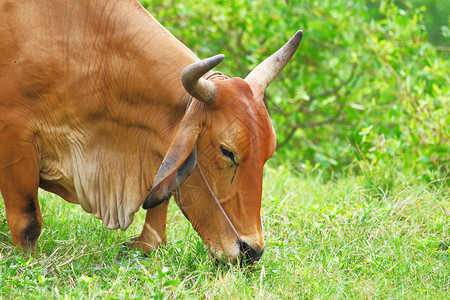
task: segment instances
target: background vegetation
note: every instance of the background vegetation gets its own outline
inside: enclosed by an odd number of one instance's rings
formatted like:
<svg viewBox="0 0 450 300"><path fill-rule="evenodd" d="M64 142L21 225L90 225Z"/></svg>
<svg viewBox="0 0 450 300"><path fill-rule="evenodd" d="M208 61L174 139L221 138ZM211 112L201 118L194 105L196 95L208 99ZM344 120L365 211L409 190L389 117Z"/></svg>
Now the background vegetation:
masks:
<svg viewBox="0 0 450 300"><path fill-rule="evenodd" d="M279 48L300 28L304 31L303 41L297 54L267 91L267 104L278 135L277 159L290 163L296 169L315 168L329 176L338 176L348 171L359 172L361 168L391 168L411 174L409 179L433 180L444 176L449 172L450 144L450 70L449 49L450 33L448 27L450 8L442 1L415 0L414 5L406 1L348 1L344 0L306 1L276 0L272 1L250 0L215 1L200 0L196 1L168 0L162 1L142 1L159 21L202 59L223 52L227 58L218 68L230 76L245 77L252 68ZM428 41L429 34L438 44L440 51ZM426 30L425 23L430 27L430 34Z"/></svg>
<svg viewBox="0 0 450 300"><path fill-rule="evenodd" d="M139 212L131 228L125 232L109 231L97 220L77 206L67 203L55 196L41 191L40 196L44 219L44 226L35 257L31 258L13 249L4 211L4 206L0 204L0 299L87 298L125 299L132 298L235 298L239 299L344 298L415 298L444 299L450 294L450 202L448 173L450 161L450 111L449 9L444 0L379 1L247 0L143 0L143 4L159 21L202 59L222 52L227 56L219 69L228 75L244 77L251 69L281 46L299 29L303 29L304 37L300 50L267 91L267 105L278 135L278 151L265 170L262 212L266 250L261 262L248 268L218 264L208 259L204 244L173 203L170 207L168 221L168 244L146 258L137 252L116 260L123 243L140 232L145 212Z"/></svg>

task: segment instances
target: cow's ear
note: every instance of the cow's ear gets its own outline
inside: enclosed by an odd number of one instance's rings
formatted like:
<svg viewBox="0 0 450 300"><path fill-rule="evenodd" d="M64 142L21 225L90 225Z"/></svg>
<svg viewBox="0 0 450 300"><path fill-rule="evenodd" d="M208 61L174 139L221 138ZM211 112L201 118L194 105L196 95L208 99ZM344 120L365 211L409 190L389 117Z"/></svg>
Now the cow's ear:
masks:
<svg viewBox="0 0 450 300"><path fill-rule="evenodd" d="M143 209L150 209L160 204L169 198L174 190L186 180L192 173L196 165L197 161L196 141L201 131L201 126L197 120L188 113L183 119L180 125L180 129L171 144L166 154L154 180L152 189L146 198L143 204Z"/></svg>

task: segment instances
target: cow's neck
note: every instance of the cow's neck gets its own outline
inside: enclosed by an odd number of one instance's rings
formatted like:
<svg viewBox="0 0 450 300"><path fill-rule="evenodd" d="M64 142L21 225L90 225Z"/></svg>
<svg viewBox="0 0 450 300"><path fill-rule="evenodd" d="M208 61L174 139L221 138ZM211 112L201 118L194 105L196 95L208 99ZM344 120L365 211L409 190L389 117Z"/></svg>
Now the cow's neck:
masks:
<svg viewBox="0 0 450 300"><path fill-rule="evenodd" d="M117 15L104 22L108 32L102 35L103 41L99 43L97 50L101 57L99 73L103 72L102 68L110 70L109 76L109 82L98 82L108 90L114 90L116 98L122 102L141 103L145 105L156 106L158 110L164 108L172 113L171 120L173 122L173 114L184 109L188 96L181 83L181 73L186 66L199 60L195 55L160 24L140 6L133 6L131 10L127 1L117 1L116 6L126 6L129 10L126 16ZM113 5L112 10L122 11Z"/></svg>

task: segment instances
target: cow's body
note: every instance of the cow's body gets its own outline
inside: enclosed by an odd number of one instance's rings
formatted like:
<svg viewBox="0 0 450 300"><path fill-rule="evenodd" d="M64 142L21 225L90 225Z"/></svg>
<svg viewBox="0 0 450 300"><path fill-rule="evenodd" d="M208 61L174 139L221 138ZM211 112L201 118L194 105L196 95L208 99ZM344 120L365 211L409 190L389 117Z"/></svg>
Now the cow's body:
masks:
<svg viewBox="0 0 450 300"><path fill-rule="evenodd" d="M170 145L178 131L186 110L189 97L181 82L182 71L187 66L198 61L197 57L165 29L136 2L132 1L0 1L0 187L6 206L7 217L14 244L34 247L40 232L42 221L37 195L38 186L55 193L70 202L77 203L103 221L106 227L125 229L131 224L134 214L142 204ZM147 210L146 225L140 237L147 251L160 244L164 235L167 207L166 203ZM205 189L195 171L190 183Z"/></svg>
<svg viewBox="0 0 450 300"><path fill-rule="evenodd" d="M0 17L2 23L0 82L0 124L2 139L0 165L4 173L12 162L24 161L24 172L33 174L33 182L71 202L78 203L88 212L103 220L106 227L126 229L133 220L133 215L141 206L171 140L175 128L183 116L188 96L181 83L181 73L184 67L198 60L193 54L144 11L142 7L123 1L99 1L77 1L68 3L57 1L20 3L14 1L3 5ZM20 171L11 179L18 184L25 174Z"/></svg>

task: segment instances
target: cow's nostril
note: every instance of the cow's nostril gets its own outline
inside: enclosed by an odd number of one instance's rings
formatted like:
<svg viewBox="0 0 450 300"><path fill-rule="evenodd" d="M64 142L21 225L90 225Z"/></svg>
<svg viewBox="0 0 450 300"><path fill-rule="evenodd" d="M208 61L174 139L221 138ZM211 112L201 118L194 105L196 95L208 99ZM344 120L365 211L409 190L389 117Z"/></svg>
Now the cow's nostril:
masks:
<svg viewBox="0 0 450 300"><path fill-rule="evenodd" d="M258 261L261 257L264 251L265 250L257 251L255 250L251 247L245 242L241 242L240 244L240 248L241 256L243 260L241 260L247 264L252 264Z"/></svg>

